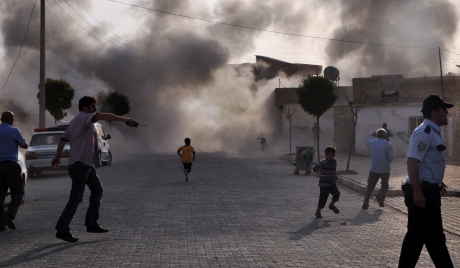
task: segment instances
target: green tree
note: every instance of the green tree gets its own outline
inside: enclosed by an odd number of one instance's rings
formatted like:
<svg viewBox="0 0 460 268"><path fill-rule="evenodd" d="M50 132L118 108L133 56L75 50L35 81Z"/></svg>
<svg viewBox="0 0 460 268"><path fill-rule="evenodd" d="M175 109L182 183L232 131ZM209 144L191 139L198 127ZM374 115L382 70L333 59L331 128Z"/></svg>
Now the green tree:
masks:
<svg viewBox="0 0 460 268"><path fill-rule="evenodd" d="M332 82L322 76L311 76L302 80L302 84L299 85L298 92L298 100L303 110L309 114L313 115L317 120L317 148L318 162L320 161L319 138L320 137L319 132L320 127L319 120L320 116L330 109L337 100L338 96L334 89Z"/></svg>
<svg viewBox="0 0 460 268"><path fill-rule="evenodd" d="M46 93L45 100L46 103L45 108L54 118L56 122L64 118L68 114L64 110L71 108L72 104L71 102L75 94L75 91L73 87L63 79L56 80L51 78L47 78L45 82L45 89ZM39 98L39 92L36 97Z"/></svg>
<svg viewBox="0 0 460 268"><path fill-rule="evenodd" d="M101 112L107 112L115 114L119 116L122 116L130 112L130 104L129 97L121 93L112 91L110 92L98 92L98 107Z"/></svg>

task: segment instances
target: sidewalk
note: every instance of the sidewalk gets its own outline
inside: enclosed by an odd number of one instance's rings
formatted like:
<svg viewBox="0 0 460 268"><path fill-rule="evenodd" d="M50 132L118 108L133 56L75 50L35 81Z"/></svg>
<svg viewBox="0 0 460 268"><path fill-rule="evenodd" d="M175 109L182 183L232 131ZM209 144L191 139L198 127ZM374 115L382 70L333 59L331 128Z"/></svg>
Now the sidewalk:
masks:
<svg viewBox="0 0 460 268"><path fill-rule="evenodd" d="M337 170L339 178L339 183L347 187L364 194L366 188L370 165L371 163L370 156L366 156L352 155L350 159L349 170L354 172L345 172L349 155L343 154L336 154L336 159L338 163L338 167ZM387 196L402 196L401 185L406 179L407 170L405 157L398 157L392 162L391 167L389 189ZM451 196L460 197L460 161L448 160L445 173L444 182L448 187L448 191L447 196ZM295 155L286 156L286 160L293 164L295 161ZM376 194L380 188L380 184L377 184L373 193Z"/></svg>

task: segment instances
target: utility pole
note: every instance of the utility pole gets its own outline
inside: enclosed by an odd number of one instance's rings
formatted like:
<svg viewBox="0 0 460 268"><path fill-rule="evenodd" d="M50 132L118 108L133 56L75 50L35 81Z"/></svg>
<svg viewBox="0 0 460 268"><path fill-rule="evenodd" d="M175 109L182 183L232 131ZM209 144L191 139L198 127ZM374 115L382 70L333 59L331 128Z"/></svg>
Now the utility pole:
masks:
<svg viewBox="0 0 460 268"><path fill-rule="evenodd" d="M45 84L45 75L46 77L45 70L45 0L41 0L40 21L40 73L39 96L39 128L44 128L46 125L45 111L46 113L45 104L46 99Z"/></svg>
<svg viewBox="0 0 460 268"><path fill-rule="evenodd" d="M444 95L443 80L442 66L441 61L441 53L440 46L438 51L439 53L439 59L440 69L441 81L442 97L444 100Z"/></svg>

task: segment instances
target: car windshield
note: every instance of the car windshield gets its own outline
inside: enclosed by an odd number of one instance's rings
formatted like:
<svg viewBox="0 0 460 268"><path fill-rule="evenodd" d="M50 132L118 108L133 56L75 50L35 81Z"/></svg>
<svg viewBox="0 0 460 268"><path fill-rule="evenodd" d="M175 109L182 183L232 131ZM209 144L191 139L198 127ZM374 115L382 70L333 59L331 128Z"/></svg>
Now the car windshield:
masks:
<svg viewBox="0 0 460 268"><path fill-rule="evenodd" d="M30 146L49 145L58 145L59 142L62 135L62 133L53 133L51 134L38 134L33 136L31 142L30 141Z"/></svg>

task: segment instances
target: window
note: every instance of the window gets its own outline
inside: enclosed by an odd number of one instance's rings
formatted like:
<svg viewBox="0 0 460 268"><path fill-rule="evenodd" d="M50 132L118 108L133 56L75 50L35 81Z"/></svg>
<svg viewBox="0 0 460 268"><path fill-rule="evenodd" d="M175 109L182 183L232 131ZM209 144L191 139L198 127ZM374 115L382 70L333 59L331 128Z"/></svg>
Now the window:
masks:
<svg viewBox="0 0 460 268"><path fill-rule="evenodd" d="M416 127L420 125L424 120L424 118L422 117L410 117L409 120L409 137L411 136Z"/></svg>

